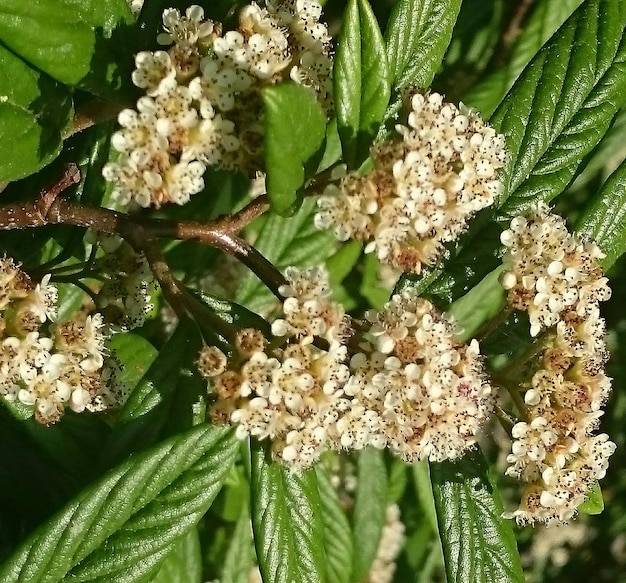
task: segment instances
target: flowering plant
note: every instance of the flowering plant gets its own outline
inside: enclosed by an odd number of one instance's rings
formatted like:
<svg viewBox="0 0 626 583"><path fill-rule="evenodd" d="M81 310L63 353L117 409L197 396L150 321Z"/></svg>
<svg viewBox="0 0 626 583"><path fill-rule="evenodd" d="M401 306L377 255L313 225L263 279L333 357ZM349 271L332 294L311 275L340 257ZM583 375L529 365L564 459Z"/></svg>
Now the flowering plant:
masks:
<svg viewBox="0 0 626 583"><path fill-rule="evenodd" d="M546 581L565 576L567 562L543 557L532 546L547 533L602 521L603 488L619 514L619 483L608 474L610 460L625 436L614 421L600 422L612 390L608 345L619 353L621 324L605 271L619 284L626 234L623 206L626 166L620 130L626 117L626 11L621 0L505 1L453 0L298 0L220 1L174 6L164 1L45 0L19 7L0 0L0 144L0 408L6 499L0 510L0 581L179 581L348 583L406 581ZM594 544L607 544L597 529Z"/></svg>

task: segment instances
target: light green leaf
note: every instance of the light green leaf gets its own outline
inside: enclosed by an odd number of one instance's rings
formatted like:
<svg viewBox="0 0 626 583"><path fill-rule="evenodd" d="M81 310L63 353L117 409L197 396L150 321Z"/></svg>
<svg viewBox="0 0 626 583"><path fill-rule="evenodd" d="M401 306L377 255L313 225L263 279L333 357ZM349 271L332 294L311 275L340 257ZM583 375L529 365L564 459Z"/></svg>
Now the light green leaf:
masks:
<svg viewBox="0 0 626 583"><path fill-rule="evenodd" d="M281 270L290 265L302 267L319 264L325 260L338 243L330 231L320 231L313 225L313 216L317 208L315 200L307 198L296 214L288 219L275 215L268 216L255 240L255 248ZM272 295L252 272L247 272L236 292L236 301L253 311L258 311L272 301Z"/></svg>
<svg viewBox="0 0 626 583"><path fill-rule="evenodd" d="M220 577L220 583L248 583L250 570L255 564L255 555L254 544L251 527L249 507L246 503L242 508L239 519L238 519L231 537L230 542L223 561L223 566Z"/></svg>
<svg viewBox="0 0 626 583"><path fill-rule="evenodd" d="M602 513L604 509L604 502L601 488L598 482L596 480L587 493L584 501L578 508L579 513L590 515L597 515Z"/></svg>
<svg viewBox="0 0 626 583"><path fill-rule="evenodd" d="M523 27L510 55L504 66L488 76L474 87L464 96L463 102L479 110L484 118L489 118L497 106L524 68L543 45L565 21L580 4L583 0L561 0L557 3L552 0L540 0L535 6L527 22Z"/></svg>
<svg viewBox="0 0 626 583"><path fill-rule="evenodd" d="M80 494L58 514L47 522L24 542L0 567L0 580L4 583L56 583L63 581L134 583L149 580L162 559L193 527L211 504L237 452L238 442L232 432L204 425L170 439L150 451L133 457L107 474L94 485Z"/></svg>
<svg viewBox="0 0 626 583"><path fill-rule="evenodd" d="M354 555L352 581L358 583L365 580L372 564L376 556L383 528L386 522L387 496L387 472L382 451L369 447L361 452L358 457L357 486L352 522L353 528L353 546L356 551Z"/></svg>
<svg viewBox="0 0 626 583"><path fill-rule="evenodd" d="M251 497L252 523L259 567L265 583L325 583L326 563L324 549L324 527L315 473L312 469L299 473L290 471L280 464L266 460L266 451L256 443L252 449L251 474Z"/></svg>
<svg viewBox="0 0 626 583"><path fill-rule="evenodd" d="M290 82L264 88L262 93L265 110L265 137L264 148L267 194L272 210L282 215L290 215L297 196L297 190L304 184L305 176L304 163L315 154L322 144L326 133L326 122L324 113L313 91L301 85Z"/></svg>
<svg viewBox="0 0 626 583"><path fill-rule="evenodd" d="M372 141L384 116L389 100L391 89L385 44L375 16L367 0L349 0L339 35L334 65L334 96L339 130L345 162L352 168L358 167L367 156Z"/></svg>
<svg viewBox="0 0 626 583"><path fill-rule="evenodd" d="M337 492L331 483L327 471L319 464L316 470L319 491L322 507L322 516L324 524L324 543L327 567L327 583L350 583L353 557L353 546L351 528L340 501Z"/></svg>
<svg viewBox="0 0 626 583"><path fill-rule="evenodd" d="M12 181L33 173L50 162L59 154L61 147L61 132L68 123L72 112L72 104L70 94L66 89L44 74L34 70L8 50L0 45L0 124L0 182Z"/></svg>
<svg viewBox="0 0 626 583"><path fill-rule="evenodd" d="M421 88L428 88L441 64L445 52L450 42L453 30L461 5L461 0L398 0L394 5L385 32L385 37L391 80L395 88L401 89L409 85L414 85Z"/></svg>
<svg viewBox="0 0 626 583"><path fill-rule="evenodd" d="M116 89L122 83L121 74L112 56L107 54L112 48L112 43L107 42L118 25L134 21L125 0L114 0L103 2L96 0L38 0L26 3L9 0L0 0L0 41L15 53L36 68L65 84L83 86L88 89Z"/></svg>
<svg viewBox="0 0 626 583"><path fill-rule="evenodd" d="M178 542L162 562L158 573L151 583L202 583L202 560L200 544L197 527L190 529L187 535L179 542Z"/></svg>
<svg viewBox="0 0 626 583"><path fill-rule="evenodd" d="M506 292L499 281L500 275L504 269L503 265L489 274L477 285L467 293L449 306L447 313L454 318L461 328L461 332L457 336L460 341L465 342L471 338L487 323L497 316L506 304Z"/></svg>
<svg viewBox="0 0 626 583"><path fill-rule="evenodd" d="M595 240L607 257L601 260L602 266L607 270L626 250L626 160L609 178L600 191L590 202L583 211L577 223L576 230L582 234Z"/></svg>
<svg viewBox="0 0 626 583"><path fill-rule="evenodd" d="M444 557L447 579L449 583L482 583L486 581L505 581L509 583L523 583L524 577L516 545L512 521L502 518L502 502L498 491L489 477L487 463L480 451L475 451L454 462L431 463L431 478Z"/></svg>
<svg viewBox="0 0 626 583"><path fill-rule="evenodd" d="M583 3L531 61L491 118L495 128L506 135L508 158L503 177L505 188L501 213L508 216L524 211L538 200L548 201L561 193L573 178L585 155L591 151L605 134L620 107L626 102L626 37L623 33L626 25L626 5L620 0L589 0Z"/></svg>

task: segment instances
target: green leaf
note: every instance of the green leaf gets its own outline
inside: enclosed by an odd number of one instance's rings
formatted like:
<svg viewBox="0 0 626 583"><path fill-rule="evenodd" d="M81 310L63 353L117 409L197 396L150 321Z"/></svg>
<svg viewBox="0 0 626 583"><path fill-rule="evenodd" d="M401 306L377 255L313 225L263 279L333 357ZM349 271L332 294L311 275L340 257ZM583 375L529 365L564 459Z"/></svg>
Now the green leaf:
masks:
<svg viewBox="0 0 626 583"><path fill-rule="evenodd" d="M331 483L327 471L319 464L316 470L319 491L322 507L322 516L324 524L324 543L327 567L326 574L328 583L350 583L353 557L353 546L351 528L340 501L337 492Z"/></svg>
<svg viewBox="0 0 626 583"><path fill-rule="evenodd" d="M320 231L313 225L313 216L317 207L315 200L307 198L297 213L288 219L275 215L268 216L255 240L255 248L281 270L290 265L302 267L319 264L325 260L338 243L330 231ZM273 300L272 295L252 272L247 272L236 292L236 301L253 311L258 311Z"/></svg>
<svg viewBox="0 0 626 583"><path fill-rule="evenodd" d="M72 110L71 97L66 89L44 74L34 70L8 50L0 45L0 115L0 182L12 181L34 173L54 159L61 150L61 133L69 121Z"/></svg>
<svg viewBox="0 0 626 583"><path fill-rule="evenodd" d="M607 270L626 250L626 160L620 166L608 179L598 194L594 197L583 211L577 223L576 230L582 234L595 240L607 257L601 260L602 266Z"/></svg>
<svg viewBox="0 0 626 583"><path fill-rule="evenodd" d="M504 269L503 265L486 276L482 281L466 294L457 300L449 306L447 313L454 318L461 328L461 332L456 335L460 341L465 342L474 336L485 324L489 322L499 314L506 304L506 292L499 281L500 274Z"/></svg>
<svg viewBox="0 0 626 583"><path fill-rule="evenodd" d="M577 7L581 4L582 0L562 0L558 2L551 0L540 0L535 6L527 22L522 29L509 58L504 66L488 76L470 90L464 97L463 102L479 110L484 118L489 118L499 103L527 64L542 46L566 20Z"/></svg>
<svg viewBox="0 0 626 583"><path fill-rule="evenodd" d="M326 121L324 112L312 89L290 82L264 88L262 93L265 110L264 150L267 194L272 210L284 216L289 215L296 200L296 192L304 184L305 176L304 163L315 154L322 144L326 134Z"/></svg>
<svg viewBox="0 0 626 583"><path fill-rule="evenodd" d="M489 476L487 463L480 451L474 451L456 462L431 463L431 477L448 583L482 583L486 581L505 581L509 583L523 583L524 578L513 531L512 521L502 518L502 504L500 496Z"/></svg>
<svg viewBox="0 0 626 583"><path fill-rule="evenodd" d="M352 581L357 583L365 580L376 556L383 529L386 522L387 496L387 472L382 451L369 447L361 452L358 457L357 486L352 522L353 528L353 546L356 551L354 555Z"/></svg>
<svg viewBox="0 0 626 583"><path fill-rule="evenodd" d="M501 212L506 216L523 212L538 200L548 201L562 192L571 181L585 156L596 146L608 129L617 112L626 101L626 37L623 33L626 25L626 5L620 0L589 0L582 4L531 61L491 118L495 128L506 135L508 158L503 175L505 190Z"/></svg>
<svg viewBox="0 0 626 583"><path fill-rule="evenodd" d="M201 551L197 528L193 527L188 533L173 549L166 557L152 583L202 583L202 562Z"/></svg>
<svg viewBox="0 0 626 583"><path fill-rule="evenodd" d="M265 450L256 443L252 449L251 478L251 499L252 523L259 566L265 583L325 583L326 563L324 549L324 527L315 473L312 469L299 473L287 470L284 466L267 460Z"/></svg>
<svg viewBox="0 0 626 583"><path fill-rule="evenodd" d="M113 58L107 54L113 43L108 42L118 25L134 21L125 0L114 0L103 2L96 0L41 0L25 3L8 0L0 0L0 41L16 54L35 67L61 82L70 85L81 85L88 89L100 88L106 93L107 86L115 88L121 84L122 75Z"/></svg>
<svg viewBox="0 0 626 583"><path fill-rule="evenodd" d="M358 167L367 156L372 141L377 132L388 105L391 89L385 44L375 16L367 0L350 0L346 9L339 37L334 63L334 96L339 130L345 162L352 168Z"/></svg>
<svg viewBox="0 0 626 583"><path fill-rule="evenodd" d="M194 363L201 346L200 338L195 324L190 321L181 321L168 341L163 347L155 360L152 351L144 352L143 359L138 349L139 370L131 366L125 366L124 373L139 375L148 363L152 362L147 371L136 384L118 417L109 441L105 444L101 458L101 463L105 468L118 463L131 453L152 444L158 436L168 420L168 414L177 390L182 386L189 383L195 369ZM128 358L133 350L130 346L126 351L120 352L121 358ZM139 348L136 340L128 338L128 343ZM133 386L133 380L128 385Z"/></svg>
<svg viewBox="0 0 626 583"><path fill-rule="evenodd" d="M450 42L453 30L461 5L461 0L398 0L394 6L385 31L385 36L391 81L396 89L401 89L409 85L414 85L421 88L428 88L441 64L445 52Z"/></svg>
<svg viewBox="0 0 626 583"><path fill-rule="evenodd" d="M47 522L24 542L17 551L0 566L0 579L5 583L56 583L60 581L82 581L127 583L149 580L162 559L194 526L210 505L235 457L239 443L231 432L205 425L173 438L146 453L133 457L107 474L93 486L81 493L57 515Z"/></svg>
<svg viewBox="0 0 626 583"><path fill-rule="evenodd" d="M578 508L579 513L590 515L597 515L602 513L604 509L604 502L601 488L597 480L592 486L587 493L584 501Z"/></svg>
<svg viewBox="0 0 626 583"><path fill-rule="evenodd" d="M219 579L220 583L248 583L250 570L255 565L255 557L254 544L250 522L250 517L249 508L246 503L243 507L234 529L230 538L230 543L223 560L223 567Z"/></svg>

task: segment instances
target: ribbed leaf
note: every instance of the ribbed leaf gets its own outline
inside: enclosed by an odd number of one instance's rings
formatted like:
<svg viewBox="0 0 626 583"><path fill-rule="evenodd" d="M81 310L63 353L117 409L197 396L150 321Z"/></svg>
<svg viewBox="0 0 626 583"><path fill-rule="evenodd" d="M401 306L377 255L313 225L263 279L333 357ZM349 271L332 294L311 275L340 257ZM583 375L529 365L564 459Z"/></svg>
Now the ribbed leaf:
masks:
<svg viewBox="0 0 626 583"><path fill-rule="evenodd" d="M506 215L522 212L538 200L550 200L562 192L572 179L584 156L592 150L606 132L617 111L626 100L626 38L623 34L626 23L626 5L620 0L589 0L583 3L531 61L496 111L492 120L494 126L506 135L508 158L504 173L505 199L501 212Z"/></svg>
<svg viewBox="0 0 626 583"><path fill-rule="evenodd" d="M476 451L455 462L431 463L431 478L441 541L443 548L448 583L477 583L492 582L523 583L524 579L513 530L512 521L502 518L502 504L499 493L489 477L487 464L481 452Z"/></svg>
<svg viewBox="0 0 626 583"><path fill-rule="evenodd" d="M357 486L353 516L353 544L355 551L354 555L352 581L358 583L366 579L373 561L376 556L383 528L386 522L387 494L387 472L382 451L370 447L359 454L358 463Z"/></svg>
<svg viewBox="0 0 626 583"><path fill-rule="evenodd" d="M202 583L202 560L200 544L197 528L192 528L188 533L174 548L166 557L162 563L157 575L152 581L152 583Z"/></svg>
<svg viewBox="0 0 626 583"><path fill-rule="evenodd" d="M367 156L371 142L377 132L388 105L391 89L385 44L375 16L367 0L349 0L345 13L339 37L334 64L334 96L339 130L345 162L352 167L358 167Z"/></svg>
<svg viewBox="0 0 626 583"><path fill-rule="evenodd" d="M305 176L304 164L321 146L326 134L326 121L324 113L312 90L296 83L285 83L265 88L262 93L265 110L265 134L264 149L267 193L272 210L282 215L289 215L296 200L296 192L304 184Z"/></svg>
<svg viewBox="0 0 626 583"><path fill-rule="evenodd" d="M445 52L450 42L453 28L461 6L461 0L398 0L394 6L385 31L385 36L391 81L395 88L400 89L412 84L423 89L429 87L442 61Z"/></svg>
<svg viewBox="0 0 626 583"><path fill-rule="evenodd" d="M231 432L204 425L168 440L152 450L132 458L107 474L93 486L79 495L61 512L35 532L0 568L0 580L4 583L57 583L61 581L88 581L126 583L145 581L168 551L193 527L210 505L237 453L238 443Z"/></svg>
<svg viewBox="0 0 626 583"><path fill-rule="evenodd" d="M252 447L251 478L251 499L252 521L258 563L265 583L324 583L326 579L326 563L324 549L324 528L315 473L312 469L300 474L285 469L282 465L267 460L265 450L258 445Z"/></svg>
<svg viewBox="0 0 626 583"><path fill-rule="evenodd" d="M604 268L608 269L626 250L626 160L609 178L600 191L590 202L581 215L578 221L576 230L585 235L590 237L596 241L606 256L601 262Z"/></svg>
<svg viewBox="0 0 626 583"><path fill-rule="evenodd" d="M474 87L464 97L463 102L479 110L484 118L489 118L497 106L524 68L543 45L565 21L580 4L583 0L561 0L557 3L552 0L540 0L535 6L530 17L524 26L507 62L504 66L488 76Z"/></svg>
<svg viewBox="0 0 626 583"><path fill-rule="evenodd" d="M353 554L353 546L351 528L343 509L336 490L332 485L328 474L322 466L317 466L316 472L322 508L322 515L324 526L324 543L327 568L327 583L350 583L351 577Z"/></svg>

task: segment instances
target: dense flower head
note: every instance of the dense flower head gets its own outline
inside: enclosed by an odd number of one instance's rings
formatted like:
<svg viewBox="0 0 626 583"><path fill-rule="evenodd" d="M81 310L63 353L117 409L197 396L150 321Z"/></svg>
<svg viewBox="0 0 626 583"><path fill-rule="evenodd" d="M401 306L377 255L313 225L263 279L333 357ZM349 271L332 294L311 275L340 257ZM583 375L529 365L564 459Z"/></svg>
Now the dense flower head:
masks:
<svg viewBox="0 0 626 583"><path fill-rule="evenodd" d="M348 323L342 308L330 298L327 272L321 268L298 269L290 268L286 272L287 284L280 289L285 297L282 316L272 322L272 331L277 339L266 342L258 330L241 330L234 341L235 349L229 359L218 347L206 347L199 356L198 369L211 383L216 399L211 411L214 421L237 424L237 435L271 440L273 457L292 467L309 467L327 449L360 450L370 445L380 448L388 447L396 454L409 461L425 458L432 460L453 459L471 446L489 410L490 389L484 378L477 343L463 345L454 338L454 326L428 302L407 291L394 297L381 312L370 314L370 321L355 330Z"/></svg>
<svg viewBox="0 0 626 583"><path fill-rule="evenodd" d="M509 269L501 276L501 283L508 291L511 308L528 311L531 337L540 336L532 378L520 387L524 395L526 419L517 423L512 430L513 443L507 473L527 484L519 508L512 513L519 523L544 522L548 524L563 522L572 518L594 484L605 475L609 457L616 448L606 434L596 434L603 406L609 395L611 384L603 369L608 356L604 341L605 327L599 312L599 302L610 298L610 289L598 263L601 253L595 244L582 241L568 231L562 218L550 213L547 205L541 204L527 217L515 217L501 238L507 249L504 260Z"/></svg>
<svg viewBox="0 0 626 583"><path fill-rule="evenodd" d="M164 49L137 53L132 81L147 94L138 100L136 108L123 110L118 118L121 129L112 137L112 145L119 155L117 160L106 165L103 171L104 178L113 184L113 196L123 203L133 202L144 207L173 203L182 205L204 188L203 175L208 167L217 166L229 169L240 169L252 176L263 168L263 129L261 88L288 79L311 88L328 112L331 105L331 44L326 25L320 22L321 6L313 0L281 0L267 3L265 8L253 2L240 10L238 30L224 31L221 24L205 18L203 8L194 4L183 13L171 7L163 12L163 32L156 38Z"/></svg>
<svg viewBox="0 0 626 583"><path fill-rule="evenodd" d="M368 334L369 342L363 342L350 361L351 377L343 390L352 397L353 411L362 406L371 425L378 428L370 444L378 447L386 446L407 461L426 459L437 461L457 458L475 443L476 436L491 408L491 389L484 377L478 344L475 340L466 346L455 339L454 326L425 299L417 297L414 290L410 289L393 296L380 312L369 314L372 323ZM342 436L344 446L348 444L346 436Z"/></svg>
<svg viewBox="0 0 626 583"><path fill-rule="evenodd" d="M102 316L98 313L88 316L79 313L71 319L60 322L55 321L57 313L57 289L50 282L50 276L45 276L40 283L34 284L13 260L5 256L0 259L0 393L5 399L33 407L35 420L46 425L58 422L67 407L76 412L99 409L113 397L112 393L104 400L101 379L106 354L104 340Z"/></svg>
<svg viewBox="0 0 626 583"><path fill-rule="evenodd" d="M408 117L408 126L397 125L398 139L380 143L372 149L371 156L374 168L368 175L349 173L338 185L330 185L319 201L319 210L315 219L317 227L332 229L339 240L357 239L367 243L366 251L375 252L380 260L404 271L419 273L424 265L433 265L441 255L444 243L455 241L466 228L468 220L478 211L493 204L502 187L497 174L505 162L504 137L488 126L473 112L443 101L443 97L435 92L424 95L417 93L411 99L412 110Z"/></svg>

